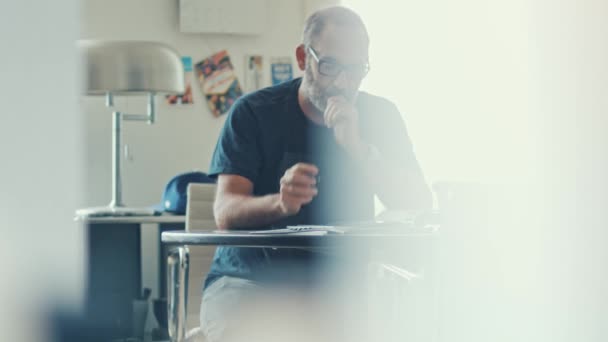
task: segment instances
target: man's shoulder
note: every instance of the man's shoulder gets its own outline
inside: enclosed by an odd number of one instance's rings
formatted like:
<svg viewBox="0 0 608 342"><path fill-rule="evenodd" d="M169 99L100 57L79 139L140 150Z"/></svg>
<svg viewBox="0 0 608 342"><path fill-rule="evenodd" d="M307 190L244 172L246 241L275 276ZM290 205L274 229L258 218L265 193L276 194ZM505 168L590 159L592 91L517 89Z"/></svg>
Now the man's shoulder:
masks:
<svg viewBox="0 0 608 342"><path fill-rule="evenodd" d="M299 83L299 79L289 81L277 85L268 87L246 94L240 98L237 105L246 106L255 114L272 113L276 110L280 110L291 101L295 101L294 97L296 96Z"/></svg>
<svg viewBox="0 0 608 342"><path fill-rule="evenodd" d="M385 115L399 115L399 112L396 106L393 102L386 98L368 93L363 91L360 91L357 98L357 109L365 115L367 114L372 115L377 118L378 116Z"/></svg>
<svg viewBox="0 0 608 342"><path fill-rule="evenodd" d="M393 102L384 97L374 95L364 91L360 91L357 98L357 105L362 106L368 107L373 106L394 106Z"/></svg>

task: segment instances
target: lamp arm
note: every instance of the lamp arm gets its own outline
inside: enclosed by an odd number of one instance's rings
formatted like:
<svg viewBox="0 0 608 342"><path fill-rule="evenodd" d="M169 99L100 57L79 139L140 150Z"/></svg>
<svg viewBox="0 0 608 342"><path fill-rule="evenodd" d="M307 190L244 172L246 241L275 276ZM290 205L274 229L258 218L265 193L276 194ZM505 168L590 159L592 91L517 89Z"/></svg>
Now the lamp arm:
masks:
<svg viewBox="0 0 608 342"><path fill-rule="evenodd" d="M109 205L110 208L124 207L124 203L122 201L122 188L121 165L121 131L122 113L115 111L117 112L113 112L113 120L112 143L112 199Z"/></svg>
<svg viewBox="0 0 608 342"><path fill-rule="evenodd" d="M148 93L147 110L147 114L129 114L121 113L122 120L129 121L147 121L148 124L154 124L156 117L156 109L154 99L155 93L152 92ZM106 106L111 107L113 106L113 94L107 92L106 99Z"/></svg>
<svg viewBox="0 0 608 342"><path fill-rule="evenodd" d="M146 121L150 124L153 124L155 120L155 112L154 93L149 93L148 96L147 115L139 114L126 114L116 111L113 114L112 148L112 199L109 207L112 208L124 207L124 203L122 201L122 186L121 163L121 134L122 126L121 124L123 120L134 121ZM106 93L106 105L109 107L113 107L113 95L110 93Z"/></svg>

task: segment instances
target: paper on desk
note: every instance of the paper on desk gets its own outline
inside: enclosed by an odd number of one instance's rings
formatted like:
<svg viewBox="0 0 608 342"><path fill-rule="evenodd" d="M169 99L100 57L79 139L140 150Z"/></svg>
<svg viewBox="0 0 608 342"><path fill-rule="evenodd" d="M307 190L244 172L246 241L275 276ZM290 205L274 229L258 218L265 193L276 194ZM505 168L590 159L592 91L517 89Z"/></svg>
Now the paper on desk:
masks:
<svg viewBox="0 0 608 342"><path fill-rule="evenodd" d="M285 228L265 230L255 231L251 231L250 234L281 234L304 235L325 235L329 233L344 233L344 231L333 226L307 225L298 225L296 226L288 226Z"/></svg>
<svg viewBox="0 0 608 342"><path fill-rule="evenodd" d="M287 226L287 230L288 229L299 232L308 231L324 231L330 233L338 233L343 234L345 231L342 229L335 227L337 226L321 225L295 225L293 226Z"/></svg>

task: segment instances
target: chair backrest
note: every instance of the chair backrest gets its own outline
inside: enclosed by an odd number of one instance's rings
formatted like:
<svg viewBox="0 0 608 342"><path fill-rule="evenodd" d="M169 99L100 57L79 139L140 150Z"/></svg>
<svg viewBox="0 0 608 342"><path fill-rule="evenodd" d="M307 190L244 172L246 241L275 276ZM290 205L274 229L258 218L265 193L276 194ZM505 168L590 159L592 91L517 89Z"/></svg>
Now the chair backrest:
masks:
<svg viewBox="0 0 608 342"><path fill-rule="evenodd" d="M188 283L188 291L187 318L186 327L190 330L199 326L199 310L202 297L201 288L206 276L210 269L216 247L214 246L190 246L190 269ZM188 198L186 209L186 231L193 232L204 230L215 230L217 227L215 223L213 212L213 203L215 198L216 184L200 183L190 183L187 190Z"/></svg>
<svg viewBox="0 0 608 342"><path fill-rule="evenodd" d="M213 230L217 228L215 222L213 214L213 203L215 198L216 186L215 184L200 183L190 183L188 186L188 200L186 210L186 230L188 231Z"/></svg>

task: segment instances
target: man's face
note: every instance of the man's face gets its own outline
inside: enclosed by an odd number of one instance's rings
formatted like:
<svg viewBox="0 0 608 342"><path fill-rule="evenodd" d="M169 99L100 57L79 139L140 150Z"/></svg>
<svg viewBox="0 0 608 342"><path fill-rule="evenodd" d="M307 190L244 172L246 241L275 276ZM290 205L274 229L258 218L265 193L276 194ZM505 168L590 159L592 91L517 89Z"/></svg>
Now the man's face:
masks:
<svg viewBox="0 0 608 342"><path fill-rule="evenodd" d="M333 96L342 96L351 102L355 101L362 80L365 75L363 71L366 67L368 62L368 47L364 32L350 28L337 26L329 24L323 30L316 41L311 44L312 51L307 50L306 66L303 84L307 95L312 103L319 111L324 112L329 98Z"/></svg>

